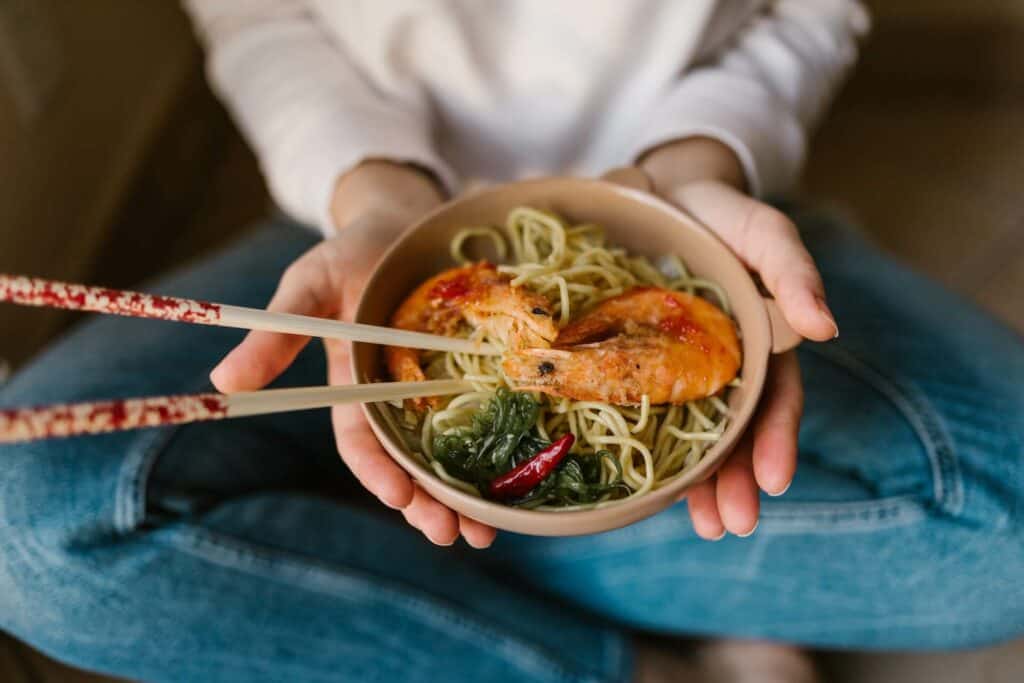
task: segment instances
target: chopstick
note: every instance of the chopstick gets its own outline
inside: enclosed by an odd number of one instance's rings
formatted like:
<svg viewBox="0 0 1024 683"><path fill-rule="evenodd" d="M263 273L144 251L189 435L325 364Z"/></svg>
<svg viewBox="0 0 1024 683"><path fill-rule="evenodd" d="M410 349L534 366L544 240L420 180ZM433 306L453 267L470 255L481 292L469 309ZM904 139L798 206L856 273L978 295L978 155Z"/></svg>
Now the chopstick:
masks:
<svg viewBox="0 0 1024 683"><path fill-rule="evenodd" d="M104 433L141 428L321 408L351 402L367 403L419 397L448 395L473 389L471 384L461 380L433 380L418 382L401 382L277 389L228 394L208 393L190 395L166 396L54 405L0 410L0 444L33 441L42 439Z"/></svg>
<svg viewBox="0 0 1024 683"><path fill-rule="evenodd" d="M22 276L0 274L0 301L28 306L47 307L180 322L326 338L335 338L367 343L429 350L487 355L500 355L500 350L487 343L391 328L291 314L176 297L161 296Z"/></svg>

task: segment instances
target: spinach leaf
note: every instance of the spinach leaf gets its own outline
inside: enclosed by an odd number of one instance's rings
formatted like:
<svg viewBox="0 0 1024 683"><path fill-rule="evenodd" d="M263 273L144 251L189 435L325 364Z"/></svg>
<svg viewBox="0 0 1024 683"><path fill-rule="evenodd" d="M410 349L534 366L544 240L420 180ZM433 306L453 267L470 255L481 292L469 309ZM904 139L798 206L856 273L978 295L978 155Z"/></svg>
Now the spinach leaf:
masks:
<svg viewBox="0 0 1024 683"><path fill-rule="evenodd" d="M494 396L472 419L471 423L450 433L436 436L433 445L434 458L453 476L477 486L483 494L491 481L532 457L551 443L539 436L535 426L541 406L530 394L499 388ZM543 504L564 505L590 503L611 492L627 490L621 480L621 470L617 461L607 450L591 455L571 454L547 477L526 496L509 504L532 508ZM601 484L601 462L607 458L619 474L611 484Z"/></svg>

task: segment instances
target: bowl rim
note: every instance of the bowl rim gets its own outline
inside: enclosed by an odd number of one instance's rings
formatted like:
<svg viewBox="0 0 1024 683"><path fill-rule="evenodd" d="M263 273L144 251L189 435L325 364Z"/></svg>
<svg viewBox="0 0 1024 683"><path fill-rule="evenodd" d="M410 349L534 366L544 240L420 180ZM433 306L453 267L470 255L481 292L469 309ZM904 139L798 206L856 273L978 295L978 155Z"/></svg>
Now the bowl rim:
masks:
<svg viewBox="0 0 1024 683"><path fill-rule="evenodd" d="M622 527L649 515L631 516L625 513L642 506L662 510L674 503L683 500L688 489L712 475L725 460L746 431L760 401L767 374L766 370L753 379L756 385L745 387L752 390L738 414L732 417L724 435L692 469L676 475L660 488L603 506L572 510L543 510L516 508L469 494L442 480L431 468L420 461L390 429L382 407L375 404L361 404L362 411L372 430L386 452L417 481L427 476L443 488L447 496L459 503L453 506L459 512L475 519L490 517L488 511L504 518L500 527L516 531L557 515L561 519L582 522L598 513L604 518L607 510L621 511L622 524L604 524L577 532L582 534ZM747 268L719 236L674 204L649 192L609 180L555 175L484 186L458 196L435 207L406 228L377 261L359 299L354 320L361 323L369 305L370 295L383 276L383 268L415 233L458 205L513 188L542 187L556 184L575 185L617 195L629 201L642 203L671 216L678 222L712 240L727 259L744 273L743 285L759 303L755 308L756 324L762 327L768 346L757 353L765 355L765 366L772 351L772 327L765 301ZM357 359L361 356L353 350L350 361L353 380L359 384L371 381ZM746 353L741 368L747 367ZM556 535L567 535L563 530Z"/></svg>

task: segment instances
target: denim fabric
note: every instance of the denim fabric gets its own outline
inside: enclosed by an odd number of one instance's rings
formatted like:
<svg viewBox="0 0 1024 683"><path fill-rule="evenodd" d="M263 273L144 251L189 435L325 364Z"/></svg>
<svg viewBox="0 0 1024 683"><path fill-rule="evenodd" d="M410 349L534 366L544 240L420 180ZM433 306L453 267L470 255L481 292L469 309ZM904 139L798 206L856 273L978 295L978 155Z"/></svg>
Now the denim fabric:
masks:
<svg viewBox="0 0 1024 683"><path fill-rule="evenodd" d="M673 633L761 636L835 647L958 647L992 642L1024 633L1024 544L1021 515L1024 418L1024 349L1019 338L948 292L899 267L821 214L797 215L821 267L843 335L837 342L804 345L800 354L808 394L797 479L784 497L763 499L762 523L754 536L709 543L696 538L683 504L623 530L582 538L544 539L504 534L489 552L434 547L359 488L337 457L326 411L318 411L5 447L0 453L0 626L63 661L148 681L494 680L620 681L631 675L630 627ZM238 331L96 317L42 354L0 392L0 405L204 390L209 369L242 336ZM149 286L156 291L254 306L265 305L281 271L315 239L296 225L278 220L227 252ZM323 355L314 343L278 383L284 385L323 383Z"/></svg>

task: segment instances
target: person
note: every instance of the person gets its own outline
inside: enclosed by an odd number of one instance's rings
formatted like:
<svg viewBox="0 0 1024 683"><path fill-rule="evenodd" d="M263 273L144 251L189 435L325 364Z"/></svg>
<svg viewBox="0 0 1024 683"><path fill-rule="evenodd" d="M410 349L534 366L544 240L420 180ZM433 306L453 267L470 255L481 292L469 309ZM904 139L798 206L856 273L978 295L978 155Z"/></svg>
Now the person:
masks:
<svg viewBox="0 0 1024 683"><path fill-rule="evenodd" d="M722 680L814 680L794 645L857 648L952 648L995 642L1024 631L1021 445L1024 439L1024 353L1019 338L960 299L890 261L839 220L812 207L764 203L793 187L812 128L855 58L857 37L868 27L864 9L850 1L545 2L192 0L187 7L209 48L209 76L258 152L271 189L286 214L227 251L149 286L156 291L309 315L349 318L375 260L402 229L474 180L498 181L546 173L597 175L616 165L637 164L653 179L657 191L714 230L762 279L794 329L811 341L775 361L760 411L744 443L713 480L692 489L685 504L618 531L577 538L537 538L497 532L432 500L380 449L357 407L156 429L5 447L0 470L0 626L57 658L88 668L150 681L488 680L627 681L643 664L629 638L637 629L722 639L705 669ZM348 346L255 332L240 341L234 331L98 318L76 329L15 375L0 396L4 405L197 391L212 384L226 393L275 383L349 383Z"/></svg>

